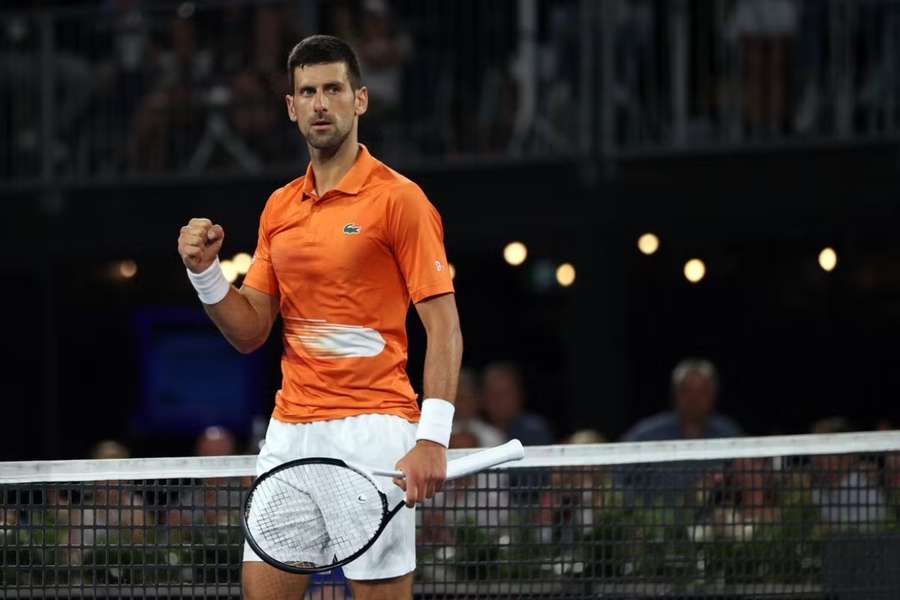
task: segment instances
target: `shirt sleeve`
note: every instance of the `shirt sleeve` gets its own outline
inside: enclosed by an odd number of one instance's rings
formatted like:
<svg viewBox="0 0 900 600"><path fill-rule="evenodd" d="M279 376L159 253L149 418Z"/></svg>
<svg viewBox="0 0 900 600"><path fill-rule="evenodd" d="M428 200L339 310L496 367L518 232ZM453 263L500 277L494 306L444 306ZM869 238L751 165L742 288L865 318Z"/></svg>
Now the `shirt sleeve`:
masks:
<svg viewBox="0 0 900 600"><path fill-rule="evenodd" d="M443 229L440 215L419 187L411 183L398 188L392 195L392 208L389 220L389 236L395 258L405 281L411 299L416 303L434 296L450 293L454 291L443 241Z"/></svg>
<svg viewBox="0 0 900 600"><path fill-rule="evenodd" d="M271 262L268 220L267 216L269 203L266 204L260 219L257 245L251 265L244 279L244 284L266 294L273 296L278 296L278 284L275 272Z"/></svg>

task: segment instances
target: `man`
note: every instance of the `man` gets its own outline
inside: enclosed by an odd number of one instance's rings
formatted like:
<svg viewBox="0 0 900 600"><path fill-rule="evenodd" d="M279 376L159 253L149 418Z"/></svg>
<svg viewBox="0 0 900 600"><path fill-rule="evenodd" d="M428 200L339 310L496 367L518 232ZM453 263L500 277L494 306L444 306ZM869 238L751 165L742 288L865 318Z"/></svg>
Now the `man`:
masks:
<svg viewBox="0 0 900 600"><path fill-rule="evenodd" d="M451 447L459 447L482 448L498 446L506 440L502 432L482 419L480 414L481 404L481 394L477 374L469 368L462 368L459 373L455 409L453 429L453 437L459 436L474 436L474 442L467 446L456 445Z"/></svg>
<svg viewBox="0 0 900 600"><path fill-rule="evenodd" d="M214 323L239 351L252 352L265 342L278 313L284 321L283 383L257 464L258 473L300 456L328 455L379 468L395 468L405 473L406 481L398 481L410 506L432 497L443 484L462 346L462 341L439 215L416 185L373 158L357 140L359 117L367 111L368 99L354 51L339 38L316 35L302 40L287 59L291 91L286 97L287 113L306 140L311 160L306 174L274 192L263 211L254 261L239 291L225 283L216 257L225 233L208 219L193 219L180 231L179 248L190 278ZM411 598L415 553L414 511L403 511L395 517L375 544L361 557L343 568L356 598L366 600ZM274 570L245 548L243 583L245 599L303 598L309 578ZM405 319L411 299L428 334L421 416L405 370L407 355Z"/></svg>
<svg viewBox="0 0 900 600"><path fill-rule="evenodd" d="M211 426L204 429L195 441L195 456L227 456L237 454L237 442L231 432L226 428L219 426Z"/></svg>
<svg viewBox="0 0 900 600"><path fill-rule="evenodd" d="M488 365L484 370L482 391L487 418L509 439L518 439L525 445L545 445L554 443L554 437L546 420L538 414L525 410L525 394L521 374L517 366L510 362L499 362Z"/></svg>
<svg viewBox="0 0 900 600"><path fill-rule="evenodd" d="M672 371L671 384L674 410L663 412L640 421L625 434L622 441L635 442L706 438L736 437L742 435L740 427L731 419L715 412L718 390L718 377L715 367L709 360L690 358L680 362ZM698 463L666 463L648 468L644 465L620 468L619 473L622 483L637 498L641 498L647 503L655 501L661 496L667 504L676 502L678 498L692 492L703 471ZM707 472L711 465L707 462L705 466Z"/></svg>
<svg viewBox="0 0 900 600"><path fill-rule="evenodd" d="M631 442L682 439L736 437L742 435L740 427L732 419L714 412L718 394L718 376L714 366L709 360L690 358L680 362L672 372L671 382L674 410L663 412L640 421L625 434L623 441Z"/></svg>

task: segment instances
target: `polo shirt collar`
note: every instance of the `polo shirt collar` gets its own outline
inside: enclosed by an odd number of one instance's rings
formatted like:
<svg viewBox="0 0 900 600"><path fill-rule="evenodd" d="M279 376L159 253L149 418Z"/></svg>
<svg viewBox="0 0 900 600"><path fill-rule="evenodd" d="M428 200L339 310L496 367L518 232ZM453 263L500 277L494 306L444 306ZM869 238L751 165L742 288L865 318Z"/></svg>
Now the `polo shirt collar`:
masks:
<svg viewBox="0 0 900 600"><path fill-rule="evenodd" d="M356 160L351 168L343 177L333 190L328 191L325 196L335 191L348 195L357 195L360 191L374 169L377 162L371 155L365 145L359 143L359 150ZM315 176L311 161L308 166L301 191L302 199L316 199L315 182Z"/></svg>

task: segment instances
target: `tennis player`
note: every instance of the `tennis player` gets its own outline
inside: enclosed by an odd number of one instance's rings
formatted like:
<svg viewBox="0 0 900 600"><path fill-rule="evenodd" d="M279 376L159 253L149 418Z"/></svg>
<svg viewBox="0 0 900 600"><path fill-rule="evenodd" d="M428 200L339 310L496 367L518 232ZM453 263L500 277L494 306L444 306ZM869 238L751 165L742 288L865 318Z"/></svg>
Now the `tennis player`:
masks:
<svg viewBox="0 0 900 600"><path fill-rule="evenodd" d="M250 353L264 344L279 313L283 321L282 387L276 395L274 412L256 465L259 474L285 461L306 456L330 456L373 467L396 469L406 474L406 482L396 481L410 506L432 497L443 483L462 348L462 340L439 214L416 184L375 159L358 140L358 120L367 110L368 98L355 53L347 43L335 37L318 35L306 38L293 48L287 61L291 93L285 97L288 116L306 140L311 160L305 174L272 193L263 211L254 260L240 290L227 283L217 257L225 235L222 227L205 218L195 218L182 228L177 244L189 277L208 313L225 337L240 352ZM415 555L414 511L400 512L369 551L343 568L358 600L411 598ZM246 599L302 598L309 578L274 570L245 546L243 582ZM408 353L405 321L411 299L428 335L421 414L405 369Z"/></svg>

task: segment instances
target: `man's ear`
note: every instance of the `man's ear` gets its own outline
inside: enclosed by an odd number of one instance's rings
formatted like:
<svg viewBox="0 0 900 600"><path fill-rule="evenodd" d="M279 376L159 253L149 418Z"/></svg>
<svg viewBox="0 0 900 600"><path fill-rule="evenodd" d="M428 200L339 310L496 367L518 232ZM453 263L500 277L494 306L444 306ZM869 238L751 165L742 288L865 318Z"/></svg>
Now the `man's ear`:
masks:
<svg viewBox="0 0 900 600"><path fill-rule="evenodd" d="M297 122L297 117L295 109L294 111L293 99L292 95L289 94L285 96L286 106L289 118L293 122Z"/></svg>
<svg viewBox="0 0 900 600"><path fill-rule="evenodd" d="M368 91L366 87L362 85L355 93L355 114L358 116L363 115L367 111L368 103Z"/></svg>

